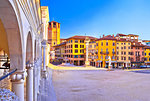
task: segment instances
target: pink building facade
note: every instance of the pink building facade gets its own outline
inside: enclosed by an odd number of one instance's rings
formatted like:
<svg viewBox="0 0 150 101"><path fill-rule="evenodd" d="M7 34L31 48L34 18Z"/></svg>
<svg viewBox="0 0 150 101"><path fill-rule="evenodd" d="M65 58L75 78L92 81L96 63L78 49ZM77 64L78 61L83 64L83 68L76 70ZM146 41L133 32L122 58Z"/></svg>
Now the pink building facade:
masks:
<svg viewBox="0 0 150 101"><path fill-rule="evenodd" d="M145 45L144 45L139 42L133 42L131 46L131 66L135 66L136 67L142 64L144 64L144 49Z"/></svg>

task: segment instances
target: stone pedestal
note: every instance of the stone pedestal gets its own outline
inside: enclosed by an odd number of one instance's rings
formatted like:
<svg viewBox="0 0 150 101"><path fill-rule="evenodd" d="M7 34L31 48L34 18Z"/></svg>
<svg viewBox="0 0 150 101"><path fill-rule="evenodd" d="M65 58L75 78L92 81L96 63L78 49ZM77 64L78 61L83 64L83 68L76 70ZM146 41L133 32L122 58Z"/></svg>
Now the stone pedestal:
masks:
<svg viewBox="0 0 150 101"><path fill-rule="evenodd" d="M25 71L20 71L18 70L17 72L10 76L11 81L12 85L12 90L16 95L17 96L19 97L19 101L24 101L24 88L25 76L27 75Z"/></svg>

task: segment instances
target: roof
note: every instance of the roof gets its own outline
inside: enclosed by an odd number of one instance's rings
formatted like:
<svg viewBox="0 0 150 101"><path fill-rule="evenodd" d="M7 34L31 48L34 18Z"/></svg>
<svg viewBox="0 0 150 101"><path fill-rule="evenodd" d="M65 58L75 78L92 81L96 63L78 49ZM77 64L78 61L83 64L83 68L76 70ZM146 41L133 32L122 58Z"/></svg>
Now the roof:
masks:
<svg viewBox="0 0 150 101"><path fill-rule="evenodd" d="M130 36L138 36L140 35L131 34L127 34Z"/></svg>
<svg viewBox="0 0 150 101"><path fill-rule="evenodd" d="M48 23L54 22L58 23L59 22L53 21L52 21ZM60 24L61 23L59 23L59 24Z"/></svg>
<svg viewBox="0 0 150 101"><path fill-rule="evenodd" d="M128 35L118 33L116 36L116 37L119 36L126 36Z"/></svg>
<svg viewBox="0 0 150 101"><path fill-rule="evenodd" d="M121 36L140 36L138 35L132 34L128 34L128 35L118 33L116 36L116 37Z"/></svg>
<svg viewBox="0 0 150 101"><path fill-rule="evenodd" d="M131 46L136 47L145 47L145 45L144 45L140 42L133 42Z"/></svg>
<svg viewBox="0 0 150 101"><path fill-rule="evenodd" d="M147 49L150 49L150 46L146 46L143 48Z"/></svg>
<svg viewBox="0 0 150 101"><path fill-rule="evenodd" d="M118 41L127 42L132 42L129 40L124 38L120 38L116 40Z"/></svg>
<svg viewBox="0 0 150 101"><path fill-rule="evenodd" d="M100 40L117 40L114 36L108 35L107 36L103 36L103 37L98 39L97 41Z"/></svg>
<svg viewBox="0 0 150 101"><path fill-rule="evenodd" d="M85 39L87 37L90 39L94 39L93 40L95 39L96 41L97 38L91 36L81 36L75 35L77 36L73 36L71 37L66 39L66 40L71 39Z"/></svg>
<svg viewBox="0 0 150 101"><path fill-rule="evenodd" d="M141 40L144 42L150 42L150 40Z"/></svg>
<svg viewBox="0 0 150 101"><path fill-rule="evenodd" d="M55 47L59 46L64 45L67 43L65 42L59 44L55 46L53 47Z"/></svg>

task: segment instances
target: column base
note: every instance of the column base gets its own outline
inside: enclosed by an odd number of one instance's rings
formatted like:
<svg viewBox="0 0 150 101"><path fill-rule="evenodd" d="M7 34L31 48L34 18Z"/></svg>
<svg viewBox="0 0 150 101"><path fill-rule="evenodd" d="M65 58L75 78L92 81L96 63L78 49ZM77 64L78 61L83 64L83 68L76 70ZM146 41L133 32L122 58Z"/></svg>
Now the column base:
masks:
<svg viewBox="0 0 150 101"><path fill-rule="evenodd" d="M107 70L108 71L114 71L112 67L113 66L109 66Z"/></svg>
<svg viewBox="0 0 150 101"><path fill-rule="evenodd" d="M87 67L90 66L90 62L89 61L85 61L85 65L83 66Z"/></svg>

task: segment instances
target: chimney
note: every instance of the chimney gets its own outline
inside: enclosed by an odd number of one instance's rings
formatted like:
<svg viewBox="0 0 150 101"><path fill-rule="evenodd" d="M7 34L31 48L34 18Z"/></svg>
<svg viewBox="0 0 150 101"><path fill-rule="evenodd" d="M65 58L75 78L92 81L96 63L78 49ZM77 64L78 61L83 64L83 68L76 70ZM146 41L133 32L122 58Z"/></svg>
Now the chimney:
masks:
<svg viewBox="0 0 150 101"><path fill-rule="evenodd" d="M114 39L114 35L113 33L113 37Z"/></svg>
<svg viewBox="0 0 150 101"><path fill-rule="evenodd" d="M105 37L104 33L103 36L104 37Z"/></svg>

